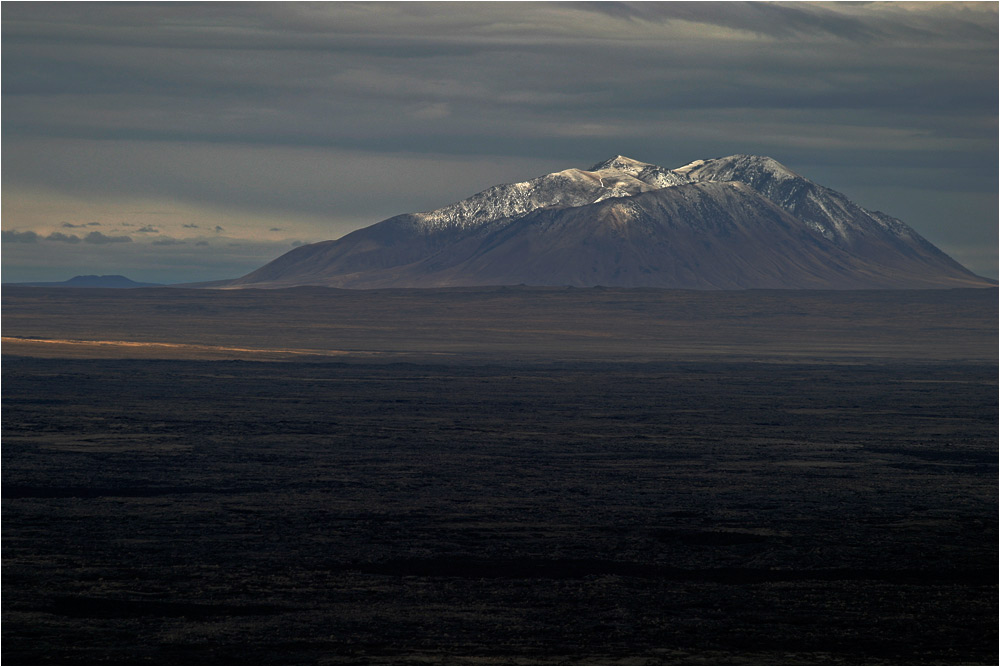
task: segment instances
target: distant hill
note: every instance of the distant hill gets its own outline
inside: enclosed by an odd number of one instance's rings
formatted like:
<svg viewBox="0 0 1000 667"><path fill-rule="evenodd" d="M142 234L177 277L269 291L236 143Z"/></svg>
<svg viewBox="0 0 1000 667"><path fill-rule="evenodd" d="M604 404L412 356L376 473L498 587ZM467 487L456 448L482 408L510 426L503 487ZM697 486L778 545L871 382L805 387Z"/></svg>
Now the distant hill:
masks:
<svg viewBox="0 0 1000 667"><path fill-rule="evenodd" d="M132 288L161 286L157 283L135 282L122 275L78 275L68 280L59 282L34 282L8 283L23 286L52 287L83 288Z"/></svg>
<svg viewBox="0 0 1000 667"><path fill-rule="evenodd" d="M968 271L901 221L883 213L862 208L843 195L798 175L766 156L736 155L694 162L672 170L617 155L586 170L569 169L522 182L495 186L460 202L433 211L399 215L334 240L300 246L244 277L210 286L270 288L315 285L345 288L435 287L490 285L609 286L702 289L852 289L988 287L994 284Z"/></svg>

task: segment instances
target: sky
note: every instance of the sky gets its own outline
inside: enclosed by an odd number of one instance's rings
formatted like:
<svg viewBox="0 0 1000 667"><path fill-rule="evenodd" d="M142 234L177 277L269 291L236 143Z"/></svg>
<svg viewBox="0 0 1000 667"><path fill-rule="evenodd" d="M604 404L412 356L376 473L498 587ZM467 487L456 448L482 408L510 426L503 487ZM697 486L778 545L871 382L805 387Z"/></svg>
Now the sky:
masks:
<svg viewBox="0 0 1000 667"><path fill-rule="evenodd" d="M60 281L81 274L121 274L138 281L177 283L239 277L301 244L333 239L396 214L436 209L499 183L519 181L571 167L585 168L618 154L667 167L739 153L769 155L803 176L841 192L863 206L897 216L972 271L998 278L998 3L740 3L736 2L544 3L2 3L2 281Z"/></svg>

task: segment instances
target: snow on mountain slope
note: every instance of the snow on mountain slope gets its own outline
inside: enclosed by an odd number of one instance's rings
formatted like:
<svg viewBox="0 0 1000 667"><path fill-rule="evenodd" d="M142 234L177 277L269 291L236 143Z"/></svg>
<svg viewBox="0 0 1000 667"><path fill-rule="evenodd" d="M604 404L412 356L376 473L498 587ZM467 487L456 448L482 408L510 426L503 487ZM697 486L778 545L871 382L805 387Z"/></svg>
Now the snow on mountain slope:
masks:
<svg viewBox="0 0 1000 667"><path fill-rule="evenodd" d="M515 218L537 209L554 206L581 206L609 198L630 196L662 187L655 170L668 171L658 167L620 157L616 159L628 161L611 164L615 160L610 160L586 171L573 168L545 175L528 181L494 186L461 201L432 211L414 214L419 223L429 228L470 228ZM648 172L646 179L640 177L644 172Z"/></svg>
<svg viewBox="0 0 1000 667"><path fill-rule="evenodd" d="M407 269L407 280L425 281L428 286L519 284L591 286L662 287L693 289L740 289L750 285L760 288L848 288L865 286L867 279L854 276L851 257L804 226L799 221L743 184L706 182L666 188L582 207L540 209L488 234L474 247L462 251L466 258L455 261L438 256Z"/></svg>
<svg viewBox="0 0 1000 667"><path fill-rule="evenodd" d="M589 171L600 175L606 178L625 175L632 177L655 188L659 188L690 183L690 179L674 170L666 169L657 165L642 162L619 155L590 167Z"/></svg>
<svg viewBox="0 0 1000 667"><path fill-rule="evenodd" d="M709 181L714 182L737 181L747 184L756 191L790 212L821 234L842 246L848 247L858 234L887 232L901 238L914 239L917 234L902 222L881 214L876 215L856 204L840 193L803 178L772 158L761 156L735 155L728 157L697 161L674 170L686 175L693 182Z"/></svg>
<svg viewBox="0 0 1000 667"><path fill-rule="evenodd" d="M334 240L299 247L250 274L230 282L228 286L284 286L312 284L362 288L497 284L609 285L737 289L758 287L819 288L986 286L987 282L966 270L899 220L858 206L843 195L805 179L770 157L740 155L696 161L672 170L619 155L584 170L572 168L521 182L494 186L461 201L428 212L399 215Z"/></svg>
<svg viewBox="0 0 1000 667"><path fill-rule="evenodd" d="M341 276L405 265L428 257L448 246L488 228L502 225L540 208L585 205L611 198L626 197L657 189L662 182L673 182L666 169L618 156L587 171L573 168L544 175L527 181L493 186L468 198L432 211L399 215L349 234L336 241L327 241L299 247L255 271L231 282L230 286L305 280L320 284Z"/></svg>
<svg viewBox="0 0 1000 667"><path fill-rule="evenodd" d="M933 266L962 271L966 270L900 220L876 211L870 211L858 205L842 194L800 176L772 158L761 156L735 155L728 157L696 161L677 170L695 182L710 181L715 182L736 181L744 183L794 215L807 225L841 248L879 262L887 266L906 270L913 258L917 258Z"/></svg>

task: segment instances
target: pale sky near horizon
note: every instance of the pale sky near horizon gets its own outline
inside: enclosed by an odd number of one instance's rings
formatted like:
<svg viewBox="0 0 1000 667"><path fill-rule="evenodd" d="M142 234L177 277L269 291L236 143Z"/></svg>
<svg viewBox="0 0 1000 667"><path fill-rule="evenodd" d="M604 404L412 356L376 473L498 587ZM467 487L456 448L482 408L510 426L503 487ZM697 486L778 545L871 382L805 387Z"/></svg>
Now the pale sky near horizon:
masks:
<svg viewBox="0 0 1000 667"><path fill-rule="evenodd" d="M237 277L305 242L325 241L399 213L435 209L488 187L571 167L585 168L617 153L667 167L738 153L763 154L865 206L898 217L973 271L997 279L998 221L998 5L994 3L347 3L2 3L2 257L3 281L63 280L79 274L123 274L137 281L184 282Z"/></svg>

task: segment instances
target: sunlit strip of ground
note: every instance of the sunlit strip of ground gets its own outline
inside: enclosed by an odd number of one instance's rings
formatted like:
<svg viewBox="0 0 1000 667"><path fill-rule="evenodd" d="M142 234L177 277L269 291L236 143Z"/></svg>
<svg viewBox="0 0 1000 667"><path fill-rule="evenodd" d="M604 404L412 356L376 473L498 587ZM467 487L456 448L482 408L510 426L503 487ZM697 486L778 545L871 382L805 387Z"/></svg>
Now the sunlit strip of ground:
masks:
<svg viewBox="0 0 1000 667"><path fill-rule="evenodd" d="M182 343L126 341L122 340L77 340L10 337L5 336L0 339L3 354L40 357L125 358L227 359L282 359L311 356L333 357L360 356L370 357L377 356L379 352L280 348L263 349Z"/></svg>

